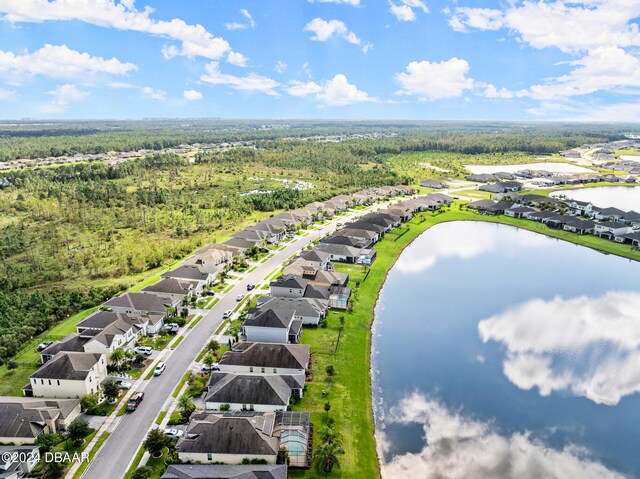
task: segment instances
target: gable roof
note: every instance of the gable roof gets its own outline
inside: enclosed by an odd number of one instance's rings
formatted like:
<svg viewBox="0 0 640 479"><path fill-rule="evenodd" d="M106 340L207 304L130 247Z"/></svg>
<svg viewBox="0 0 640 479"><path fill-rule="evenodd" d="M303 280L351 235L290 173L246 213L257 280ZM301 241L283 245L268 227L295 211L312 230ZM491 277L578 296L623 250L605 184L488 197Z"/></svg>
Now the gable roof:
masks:
<svg viewBox="0 0 640 479"><path fill-rule="evenodd" d="M195 265L182 265L172 270L161 275L162 278L176 278L187 279L197 281L203 281L208 280L209 274L201 271L199 267Z"/></svg>
<svg viewBox="0 0 640 479"><path fill-rule="evenodd" d="M278 287L296 289L304 289L310 282L306 279L296 275L285 275L277 278L273 281L269 282L271 287Z"/></svg>
<svg viewBox="0 0 640 479"><path fill-rule="evenodd" d="M134 310L157 312L164 313L173 303L171 297L153 293L132 293L128 292L111 299L103 304L107 306L130 308Z"/></svg>
<svg viewBox="0 0 640 479"><path fill-rule="evenodd" d="M310 346L303 344L283 344L261 343L241 342L233 345L233 349L224 353L219 362L220 365L241 366L247 366L290 369L307 369L310 358Z"/></svg>
<svg viewBox="0 0 640 479"><path fill-rule="evenodd" d="M156 283L142 289L142 291L149 292L154 292L172 294L187 295L191 290L197 286L197 281L191 281L184 279L179 279L175 277L165 277Z"/></svg>
<svg viewBox="0 0 640 479"><path fill-rule="evenodd" d="M84 336L82 336L78 333L71 333L59 341L54 342L43 350L40 351L40 355L51 356L63 351L66 352L84 352L84 345L91 339Z"/></svg>
<svg viewBox="0 0 640 479"><path fill-rule="evenodd" d="M204 402L229 403L260 405L287 406L293 390L280 375L251 375L227 373L217 373L213 372L209 380L208 385L209 391Z"/></svg>
<svg viewBox="0 0 640 479"><path fill-rule="evenodd" d="M101 359L101 354L78 352L62 352L57 354L50 360L33 373L29 378L46 379L77 380L83 380L88 376L89 372Z"/></svg>
<svg viewBox="0 0 640 479"><path fill-rule="evenodd" d="M117 321L123 321L134 326L141 327L148 322L151 321L151 316L161 316L159 315L145 315L129 313L124 313L109 311L103 311L99 310L86 318L77 324L75 328L86 329L104 329L111 324Z"/></svg>
<svg viewBox="0 0 640 479"><path fill-rule="evenodd" d="M77 399L49 399L21 397L0 397L0 437L31 438L37 437L43 430L47 421L54 420L60 418L66 418L81 402Z"/></svg>
<svg viewBox="0 0 640 479"><path fill-rule="evenodd" d="M307 298L296 298L278 297L265 296L258 298L258 307L255 309L269 309L285 311L293 311L295 316L305 316L318 317L322 315L325 310L315 300Z"/></svg>
<svg viewBox="0 0 640 479"><path fill-rule="evenodd" d="M294 311L290 310L283 310L265 309L251 308L248 312L245 320L243 326L278 328L283 328L288 329L293 321Z"/></svg>

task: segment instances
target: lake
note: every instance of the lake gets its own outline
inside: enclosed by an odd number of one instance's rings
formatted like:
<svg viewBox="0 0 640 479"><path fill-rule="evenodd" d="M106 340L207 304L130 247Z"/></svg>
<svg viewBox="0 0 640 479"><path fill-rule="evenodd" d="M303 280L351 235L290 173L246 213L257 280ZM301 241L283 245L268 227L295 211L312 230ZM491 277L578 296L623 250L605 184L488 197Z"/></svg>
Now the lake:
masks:
<svg viewBox="0 0 640 479"><path fill-rule="evenodd" d="M590 201L595 205L601 207L615 207L627 211L631 210L640 211L640 187L628 186L608 186L604 187L597 187L558 191L549 195L555 197L562 195L576 200L585 201Z"/></svg>
<svg viewBox="0 0 640 479"><path fill-rule="evenodd" d="M524 164L512 165L465 165L463 166L474 174L490 174L498 172L507 172L512 173L524 170L543 170L555 173L593 173L593 170L572 164L565 163L543 162Z"/></svg>
<svg viewBox="0 0 640 479"><path fill-rule="evenodd" d="M372 383L377 443L383 459L383 478L457 479L472 478L599 478L640 477L640 294L640 264L509 226L474 222L451 222L432 227L406 248L388 275L376 307L372 344Z"/></svg>

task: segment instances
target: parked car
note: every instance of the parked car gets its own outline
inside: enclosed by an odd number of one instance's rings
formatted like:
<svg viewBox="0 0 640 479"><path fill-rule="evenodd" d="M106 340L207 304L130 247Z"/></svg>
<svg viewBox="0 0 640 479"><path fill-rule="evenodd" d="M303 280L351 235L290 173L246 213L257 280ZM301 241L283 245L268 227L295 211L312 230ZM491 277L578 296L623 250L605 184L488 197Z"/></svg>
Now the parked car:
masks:
<svg viewBox="0 0 640 479"><path fill-rule="evenodd" d="M225 310L223 314L223 319L226 319L231 317L233 313L233 311L231 310Z"/></svg>
<svg viewBox="0 0 640 479"><path fill-rule="evenodd" d="M172 428L168 428L164 430L165 435L170 439L178 439L183 436L184 432L184 431L178 429Z"/></svg>
<svg viewBox="0 0 640 479"><path fill-rule="evenodd" d="M151 355L153 350L153 348L149 346L139 346L135 348L134 347L134 352L141 354L147 355Z"/></svg>
<svg viewBox="0 0 640 479"><path fill-rule="evenodd" d="M177 334L177 333L179 330L179 325L176 323L169 323L165 325L164 328L166 330L171 334Z"/></svg>
<svg viewBox="0 0 640 479"><path fill-rule="evenodd" d="M336 224L338 227L342 227L343 225L343 223L342 222L339 222Z"/></svg>
<svg viewBox="0 0 640 479"><path fill-rule="evenodd" d="M250 284L247 285L247 291L250 291L254 289L255 287L255 285L250 283Z"/></svg>
<svg viewBox="0 0 640 479"><path fill-rule="evenodd" d="M236 297L236 301L238 301L238 302L242 300L243 298L244 300L245 295L243 294L241 294Z"/></svg>
<svg viewBox="0 0 640 479"><path fill-rule="evenodd" d="M142 401L144 397L144 393L142 392L138 392L130 398L127 404L126 409L127 412L131 412L135 411Z"/></svg>
<svg viewBox="0 0 640 479"><path fill-rule="evenodd" d="M120 389L127 390L131 389L132 385L132 383L127 381L121 380L117 380L116 383Z"/></svg>
<svg viewBox="0 0 640 479"><path fill-rule="evenodd" d="M45 341L47 342L40 343L37 348L38 353L39 352L42 351L52 344L53 344L53 341Z"/></svg>
<svg viewBox="0 0 640 479"><path fill-rule="evenodd" d="M205 292L204 290L204 295L209 296L214 296L215 294L216 293L212 290L206 290Z"/></svg>
<svg viewBox="0 0 640 479"><path fill-rule="evenodd" d="M166 364L163 362L159 362L156 366L154 370L154 376L158 376L162 374L166 368Z"/></svg>

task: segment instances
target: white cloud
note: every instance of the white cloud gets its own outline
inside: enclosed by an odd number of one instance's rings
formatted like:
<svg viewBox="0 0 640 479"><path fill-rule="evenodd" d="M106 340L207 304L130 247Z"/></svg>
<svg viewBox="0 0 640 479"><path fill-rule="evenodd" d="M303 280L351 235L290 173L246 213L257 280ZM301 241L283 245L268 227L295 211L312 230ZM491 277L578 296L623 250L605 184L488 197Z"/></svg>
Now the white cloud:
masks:
<svg viewBox="0 0 640 479"><path fill-rule="evenodd" d="M402 87L395 93L403 95L416 95L423 101L428 101L446 98L460 97L467 90L471 90L474 86L474 81L466 76L469 71L469 65L466 60L453 57L449 60L440 62L414 61L407 66L406 71L395 75L396 80Z"/></svg>
<svg viewBox="0 0 640 479"><path fill-rule="evenodd" d="M421 9L425 13L429 12L428 8L422 0L399 0L399 4L394 2L395 1L389 0L390 7L389 11L395 16L398 21L414 21L417 17L414 9Z"/></svg>
<svg viewBox="0 0 640 479"><path fill-rule="evenodd" d="M279 95L274 89L279 86L279 83L270 78L252 73L246 76L237 76L221 73L218 62L210 62L205 67L206 73L200 77L200 80L207 83L222 85L227 85L235 89L245 91L255 91L274 96Z"/></svg>
<svg viewBox="0 0 640 479"><path fill-rule="evenodd" d="M10 90L0 87L0 101L6 100L7 99L13 96L16 92L15 90Z"/></svg>
<svg viewBox="0 0 640 479"><path fill-rule="evenodd" d="M314 41L327 41L334 36L340 36L348 42L356 45L360 45L361 41L356 34L348 30L348 29L344 22L334 19L327 21L318 17L311 21L304 27L304 31L309 31L315 34L310 39Z"/></svg>
<svg viewBox="0 0 640 479"><path fill-rule="evenodd" d="M425 445L420 452L395 456L390 462L382 465L382 476L386 479L442 479L496 478L507 479L563 479L570 478L593 479L623 479L623 476L593 460L587 449L570 444L559 450L549 447L526 432L517 432L507 436L500 435L491 425L449 410L443 405L419 393L413 393L402 400L391 411L390 421L403 424L421 424L424 432Z"/></svg>
<svg viewBox="0 0 640 479"><path fill-rule="evenodd" d="M190 101L194 101L199 100L203 98L203 94L198 91L194 90L185 90L183 93L183 98L186 100Z"/></svg>
<svg viewBox="0 0 640 479"><path fill-rule="evenodd" d="M137 68L134 64L121 61L115 58L107 59L92 56L87 53L81 53L71 49L64 45L57 46L46 44L41 48L33 53L27 53L20 55L10 52L0 51L0 75L7 76L16 81L20 81L26 77L38 75L60 78L72 78L103 73L114 75L124 75Z"/></svg>
<svg viewBox="0 0 640 479"><path fill-rule="evenodd" d="M548 395L554 391L570 391L576 395L583 396L599 404L615 405L625 396L640 392L640 322L636 319L640 308L640 293L611 292L599 298L581 297L566 299L557 297L550 301L538 300L529 301L479 323L478 330L484 343L491 340L503 343L507 349L507 356L503 365L503 372L514 384L523 389L538 388L541 395Z"/></svg>
<svg viewBox="0 0 640 479"><path fill-rule="evenodd" d="M155 100L162 101L166 100L166 92L163 90L155 88L149 87L144 87L140 89L144 95Z"/></svg>
<svg viewBox="0 0 640 479"><path fill-rule="evenodd" d="M90 95L90 93L79 89L76 85L70 84L65 84L59 86L47 93L53 98L50 102L40 106L40 110L45 113L59 113L67 110L70 105L81 101Z"/></svg>
<svg viewBox="0 0 640 479"><path fill-rule="evenodd" d="M640 2L633 0L558 0L554 1L542 0L537 2L529 1L514 1L504 10L457 7L449 24L456 30L461 31L470 29L495 30L504 27L515 33L520 40L535 48L556 47L563 51L572 53L589 50L600 47L613 46L623 47L640 45L640 32L637 24L632 21L640 15Z"/></svg>
<svg viewBox="0 0 640 479"><path fill-rule="evenodd" d="M245 23L236 23L238 22L230 23L226 23L225 26L228 30L249 29L255 27L255 22L250 13L247 9L241 9L240 12L248 21Z"/></svg>
<svg viewBox="0 0 640 479"><path fill-rule="evenodd" d="M361 102L381 102L376 98L371 97L365 92L360 90L354 85L349 83L345 75L341 74L337 74L330 80L326 81L321 85L311 81L305 83L296 81L290 82L290 86L284 89L291 95L296 96L301 96L314 95L317 100L322 103L329 106L344 106Z"/></svg>
<svg viewBox="0 0 640 479"><path fill-rule="evenodd" d="M591 94L599 91L603 91L626 87L637 88L636 93L640 93L640 58L627 53L623 49L614 47L601 47L590 51L586 56L568 63L577 67L565 75L548 80L545 84L531 86L526 95L538 100L546 100Z"/></svg>
<svg viewBox="0 0 640 479"><path fill-rule="evenodd" d="M350 5L355 7L359 7L360 5L360 0L308 0L310 4L316 2L321 3L326 3L345 4Z"/></svg>
<svg viewBox="0 0 640 479"><path fill-rule="evenodd" d="M279 73L283 73L288 67L289 66L285 63L281 61L278 61L275 66L274 69Z"/></svg>
<svg viewBox="0 0 640 479"><path fill-rule="evenodd" d="M243 55L242 54L237 52L232 51L228 54L227 58L227 62L231 64L236 66L245 67L247 63L247 58Z"/></svg>
<svg viewBox="0 0 640 479"><path fill-rule="evenodd" d="M178 55L190 57L203 57L216 60L222 58L230 49L228 42L222 38L215 37L200 24L191 25L178 18L167 21L151 19L153 9L147 6L142 10L136 10L133 1L117 3L113 0L3 0L0 3L0 13L6 14L2 18L12 23L25 22L64 21L76 20L99 26L124 30L142 32L167 38L180 42L180 49L174 45L163 48L163 54L168 58Z"/></svg>
<svg viewBox="0 0 640 479"><path fill-rule="evenodd" d="M569 114L573 116L567 116L567 113L564 113L565 116L559 118L560 120L571 121L600 122L640 122L640 102L634 102L632 103L618 103L607 105L587 105L579 111ZM546 109L539 113L547 114Z"/></svg>

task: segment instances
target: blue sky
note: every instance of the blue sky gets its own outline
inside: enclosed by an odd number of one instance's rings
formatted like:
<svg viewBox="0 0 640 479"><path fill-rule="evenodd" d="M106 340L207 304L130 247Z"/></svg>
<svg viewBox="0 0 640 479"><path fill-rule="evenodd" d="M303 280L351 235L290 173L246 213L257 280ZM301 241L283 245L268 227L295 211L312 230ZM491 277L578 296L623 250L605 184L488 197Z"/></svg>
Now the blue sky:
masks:
<svg viewBox="0 0 640 479"><path fill-rule="evenodd" d="M0 0L0 118L132 118L155 117L464 119L495 119L640 121L640 2L636 0L554 0L497 2L486 0L155 0Z"/></svg>

